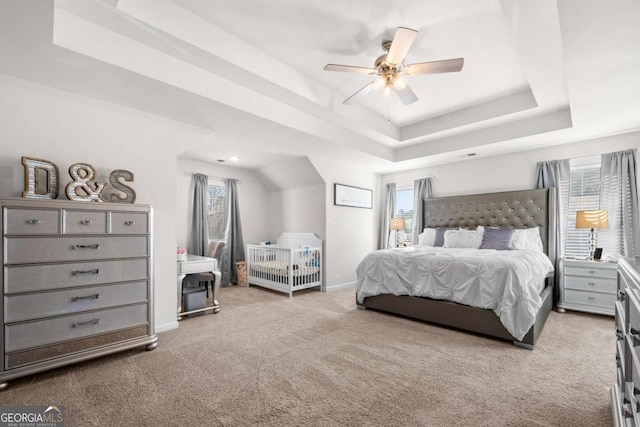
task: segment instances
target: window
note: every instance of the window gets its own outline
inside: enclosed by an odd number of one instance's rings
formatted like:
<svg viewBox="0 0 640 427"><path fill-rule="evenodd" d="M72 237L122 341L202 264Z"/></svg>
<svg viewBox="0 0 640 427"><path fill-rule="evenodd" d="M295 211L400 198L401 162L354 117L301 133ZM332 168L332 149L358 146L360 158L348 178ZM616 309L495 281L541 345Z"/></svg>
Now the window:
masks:
<svg viewBox="0 0 640 427"><path fill-rule="evenodd" d="M414 192L413 187L402 186L396 190L396 203L394 215L396 218L400 217L405 219L405 230L398 233L398 240L402 246L402 242L408 242L410 245L413 216L414 204Z"/></svg>
<svg viewBox="0 0 640 427"><path fill-rule="evenodd" d="M208 231L209 239L224 239L224 225L225 214L224 210L225 200L225 185L223 181L209 178L208 185L207 209L208 213L207 217L208 225Z"/></svg>
<svg viewBox="0 0 640 427"><path fill-rule="evenodd" d="M589 254L590 250L589 241L590 229L576 229L576 212L582 210L595 210L599 209L600 201L600 164L580 165L575 165L572 159L570 175L569 206L566 243L565 244L565 255L581 258L586 258Z"/></svg>

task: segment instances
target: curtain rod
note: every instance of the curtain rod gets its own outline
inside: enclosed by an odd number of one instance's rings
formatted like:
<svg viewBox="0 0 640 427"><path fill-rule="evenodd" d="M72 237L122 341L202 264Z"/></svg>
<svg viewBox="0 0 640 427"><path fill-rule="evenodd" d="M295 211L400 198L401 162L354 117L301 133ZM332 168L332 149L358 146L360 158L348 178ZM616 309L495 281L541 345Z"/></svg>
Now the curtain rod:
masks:
<svg viewBox="0 0 640 427"><path fill-rule="evenodd" d="M195 176L196 175L203 175L207 176L207 178L224 181L224 180L229 179L235 179L238 184L240 184L242 181L240 179L230 178L221 177L198 173L187 173L187 175Z"/></svg>

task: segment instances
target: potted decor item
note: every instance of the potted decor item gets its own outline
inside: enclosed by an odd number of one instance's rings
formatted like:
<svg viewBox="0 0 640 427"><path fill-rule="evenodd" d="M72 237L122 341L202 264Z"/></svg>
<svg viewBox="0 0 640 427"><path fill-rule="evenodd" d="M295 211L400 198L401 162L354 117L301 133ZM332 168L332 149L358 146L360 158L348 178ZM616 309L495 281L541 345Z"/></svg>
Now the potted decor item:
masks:
<svg viewBox="0 0 640 427"><path fill-rule="evenodd" d="M186 258L187 254L186 249L178 247L177 250L177 261L179 262L186 261Z"/></svg>

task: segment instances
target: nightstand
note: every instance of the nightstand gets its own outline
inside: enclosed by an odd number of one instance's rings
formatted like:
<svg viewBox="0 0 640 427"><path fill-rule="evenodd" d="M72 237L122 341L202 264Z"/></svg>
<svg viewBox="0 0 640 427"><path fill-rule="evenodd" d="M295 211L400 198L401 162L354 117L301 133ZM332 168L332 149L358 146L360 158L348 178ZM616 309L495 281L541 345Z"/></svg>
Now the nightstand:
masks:
<svg viewBox="0 0 640 427"><path fill-rule="evenodd" d="M593 261L570 259L562 259L561 264L560 297L557 305L559 313L563 313L566 309L613 316L617 295L617 262L609 262Z"/></svg>

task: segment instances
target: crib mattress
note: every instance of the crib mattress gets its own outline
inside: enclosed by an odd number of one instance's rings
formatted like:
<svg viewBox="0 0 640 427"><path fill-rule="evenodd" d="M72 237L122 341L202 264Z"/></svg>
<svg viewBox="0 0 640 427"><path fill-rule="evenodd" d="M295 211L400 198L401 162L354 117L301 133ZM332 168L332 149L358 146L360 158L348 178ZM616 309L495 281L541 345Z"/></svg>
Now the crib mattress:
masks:
<svg viewBox="0 0 640 427"><path fill-rule="evenodd" d="M251 274L259 273L277 276L288 276L289 272L289 263L282 261L273 260L271 261L251 262ZM305 265L293 264L293 276L296 277L313 275L319 272L319 267Z"/></svg>

